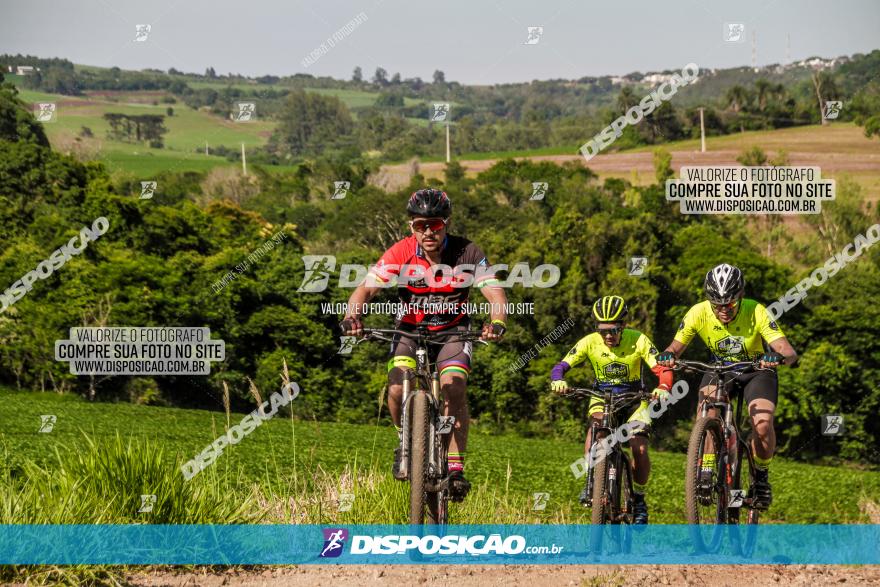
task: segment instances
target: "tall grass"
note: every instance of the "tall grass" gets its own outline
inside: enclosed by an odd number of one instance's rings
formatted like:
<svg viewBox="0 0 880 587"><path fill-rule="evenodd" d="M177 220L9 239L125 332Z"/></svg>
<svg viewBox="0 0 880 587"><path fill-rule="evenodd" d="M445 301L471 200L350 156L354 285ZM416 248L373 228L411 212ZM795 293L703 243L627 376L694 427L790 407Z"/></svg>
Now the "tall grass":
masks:
<svg viewBox="0 0 880 587"><path fill-rule="evenodd" d="M188 481L166 458L162 447L148 441L125 441L117 434L115 438L100 444L84 433L85 449L71 449L65 446L56 446L50 463L42 466L27 458L15 467L0 467L0 524L126 524L143 523L164 524L257 523L265 517L267 509L261 507L256 491L243 491L241 480L209 470ZM99 566L46 566L0 566L0 581L25 581L40 584L91 585L118 585L124 583L124 568ZM157 499L150 512L142 512L142 495L155 495ZM3 463L10 463L8 451L4 446Z"/></svg>

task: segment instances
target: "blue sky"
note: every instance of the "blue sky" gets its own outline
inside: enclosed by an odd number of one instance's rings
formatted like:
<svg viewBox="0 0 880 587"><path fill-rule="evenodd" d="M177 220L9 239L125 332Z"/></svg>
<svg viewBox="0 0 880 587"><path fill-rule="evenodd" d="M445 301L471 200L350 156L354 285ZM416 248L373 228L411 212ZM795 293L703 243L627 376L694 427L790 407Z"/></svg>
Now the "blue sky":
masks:
<svg viewBox="0 0 880 587"><path fill-rule="evenodd" d="M425 2L420 0L314 1L143 0L139 1L85 0L34 2L3 0L0 24L0 53L21 53L66 58L78 63L134 69L153 68L202 73L210 65L219 73L292 75L299 72L347 79L358 64L369 78L378 65L407 77L430 79L435 68L445 71L447 79L472 84L515 82L679 68L692 61L702 67L728 67L752 64L751 33L757 35L757 63L762 64L785 62L787 34L793 61L816 55L828 57L864 52L880 47L880 3L876 0L735 0L668 0L661 2L600 2L589 0L496 1L486 0ZM361 12L367 19L306 68L302 60ZM726 43L723 39L724 23L743 23L746 27L745 43ZM526 44L528 25L545 27L538 44ZM152 25L146 42L134 42L136 24Z"/></svg>

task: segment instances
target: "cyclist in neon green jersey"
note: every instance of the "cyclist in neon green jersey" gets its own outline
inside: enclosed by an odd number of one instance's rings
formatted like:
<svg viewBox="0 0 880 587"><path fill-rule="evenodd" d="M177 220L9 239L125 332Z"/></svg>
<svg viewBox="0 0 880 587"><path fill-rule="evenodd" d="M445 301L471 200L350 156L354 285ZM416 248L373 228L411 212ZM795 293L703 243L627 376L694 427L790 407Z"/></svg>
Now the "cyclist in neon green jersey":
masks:
<svg viewBox="0 0 880 587"><path fill-rule="evenodd" d="M569 369L585 361L589 361L599 388L609 388L615 393L638 390L643 388L641 368L644 362L658 377L660 382L654 393L655 398L668 398L673 379L672 370L657 365L655 358L658 354L658 350L646 335L634 329L624 328L628 311L625 301L619 296L604 296L594 303L592 312L597 324L597 331L582 338L553 369L551 375L551 390L561 394L569 388L563 377ZM644 400L627 421L639 423L641 427L628 442L633 452L632 471L634 498L634 524L648 524L648 511L645 496L650 473L650 460L648 454L648 437L650 430L651 417L648 412L648 402ZM603 401L593 397L589 405L588 413L595 421L601 421L604 405ZM589 488L585 486L580 498L582 505L590 504ZM589 428L585 444L585 454L589 455L592 440Z"/></svg>
<svg viewBox="0 0 880 587"><path fill-rule="evenodd" d="M671 344L657 358L659 365L671 367L697 334L704 341L714 360L729 363L759 359L761 368L774 368L780 364L793 365L797 360L797 354L776 322L772 320L765 307L753 299L744 298L745 279L741 270L728 264L720 264L707 273L704 284L707 300L692 307L686 314ZM765 509L773 502L768 469L775 450L776 443L773 419L778 397L778 381L775 369L734 374L734 378L743 388L744 398L747 403L754 433L751 441L756 464L755 486L750 489L750 497L756 498L756 506ZM706 452L703 458L703 465L700 475L700 485L703 491L709 491L713 483L715 454ZM706 374L700 385L700 402L714 393L714 387L707 385L710 375Z"/></svg>

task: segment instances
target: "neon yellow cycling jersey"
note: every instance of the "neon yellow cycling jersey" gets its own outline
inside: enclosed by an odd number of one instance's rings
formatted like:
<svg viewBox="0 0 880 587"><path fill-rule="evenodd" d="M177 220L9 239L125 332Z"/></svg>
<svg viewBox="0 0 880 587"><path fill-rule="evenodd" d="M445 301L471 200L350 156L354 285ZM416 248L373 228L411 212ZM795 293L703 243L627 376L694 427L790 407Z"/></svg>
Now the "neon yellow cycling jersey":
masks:
<svg viewBox="0 0 880 587"><path fill-rule="evenodd" d="M588 359L592 366L597 382L601 384L633 384L641 381L641 365L643 361L650 369L656 366L657 349L647 336L637 330L626 328L622 334L618 346L610 348L605 344L600 334L595 331L579 340L562 361L570 367L575 366Z"/></svg>
<svg viewBox="0 0 880 587"><path fill-rule="evenodd" d="M714 314L708 300L695 305L688 311L680 325L674 339L685 345L690 343L695 334L699 335L709 349L714 360L730 362L752 360L765 351L763 342L770 343L785 336L777 324L771 320L765 306L752 299L744 298L734 320L725 326Z"/></svg>

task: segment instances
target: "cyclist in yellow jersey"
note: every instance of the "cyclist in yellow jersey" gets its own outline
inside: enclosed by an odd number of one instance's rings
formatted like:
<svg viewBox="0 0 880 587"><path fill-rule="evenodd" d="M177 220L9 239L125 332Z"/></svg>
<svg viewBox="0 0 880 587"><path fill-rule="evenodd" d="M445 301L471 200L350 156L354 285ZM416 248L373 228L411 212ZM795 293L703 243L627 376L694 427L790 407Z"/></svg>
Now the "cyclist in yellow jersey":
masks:
<svg viewBox="0 0 880 587"><path fill-rule="evenodd" d="M654 398L668 398L673 379L672 370L657 365L655 358L658 354L658 350L647 336L636 330L625 328L625 321L628 311L625 301L619 296L605 296L594 302L592 312L597 324L597 331L582 338L553 369L551 375L551 389L557 393L563 393L569 388L563 377L569 369L585 361L589 361L599 388L610 388L616 393L643 389L641 368L643 363L653 370L660 382L654 393ZM650 473L650 464L647 439L650 432L651 417L648 412L648 402L644 400L627 421L640 424L640 428L629 441L633 453L632 470L634 497L634 524L648 524L648 511L645 496ZM604 402L594 397L590 402L588 413L595 421L602 421ZM587 505L591 501L587 485L579 497L582 504ZM585 454L589 455L592 440L589 426L585 446Z"/></svg>
<svg viewBox="0 0 880 587"><path fill-rule="evenodd" d="M728 264L720 264L707 273L704 284L707 300L692 307L686 314L671 344L656 359L661 366L672 367L695 335L699 335L709 349L713 360L729 363L759 359L761 368L773 368L781 364L793 365L797 360L797 354L776 322L772 320L764 306L753 299L744 298L745 279L740 269ZM767 508L773 500L768 470L776 445L773 419L778 396L778 380L776 370L746 372L734 375L733 380L742 387L752 423L753 435L751 440L756 465L755 486L750 489L750 496L756 498L757 507ZM707 489L712 486L715 453L707 452L704 456L700 479L701 487ZM700 385L700 402L714 392L714 386L708 385L710 375L705 374Z"/></svg>

